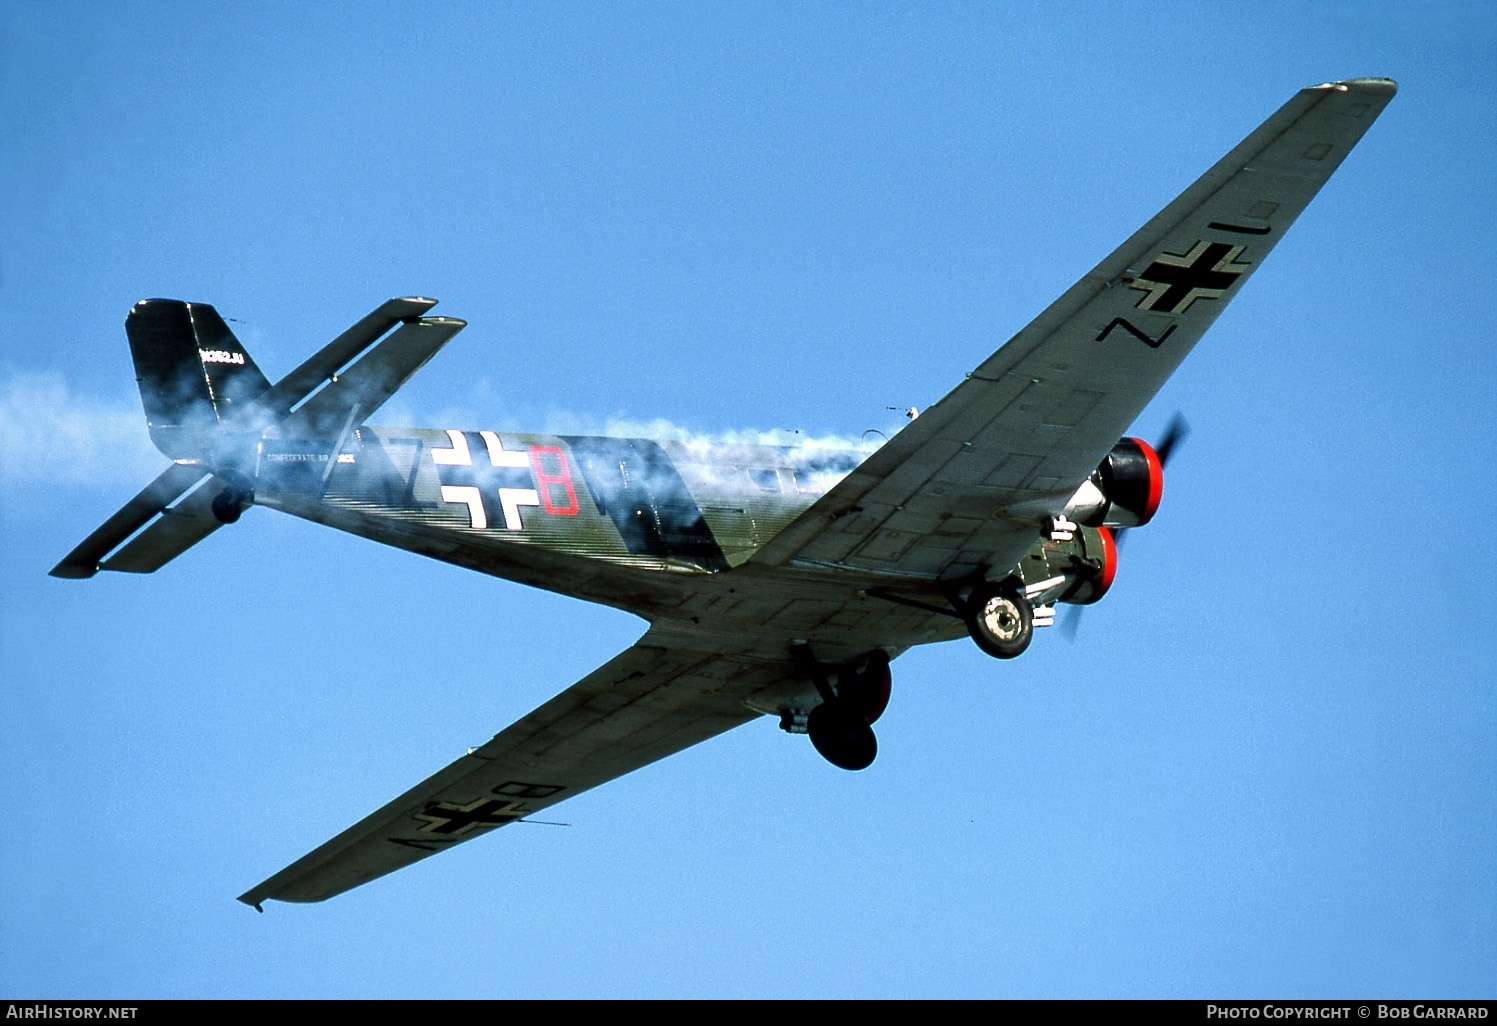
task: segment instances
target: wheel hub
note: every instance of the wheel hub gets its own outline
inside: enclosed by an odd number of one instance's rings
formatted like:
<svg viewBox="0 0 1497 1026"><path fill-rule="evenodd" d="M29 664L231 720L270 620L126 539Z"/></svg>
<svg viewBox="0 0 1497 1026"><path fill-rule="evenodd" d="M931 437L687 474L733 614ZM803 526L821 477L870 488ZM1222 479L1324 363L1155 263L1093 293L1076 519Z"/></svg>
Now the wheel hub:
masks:
<svg viewBox="0 0 1497 1026"><path fill-rule="evenodd" d="M993 596L985 603L982 615L985 625L993 635L1006 641L1014 640L1021 634L1023 627L1022 617L1016 603L1004 596Z"/></svg>

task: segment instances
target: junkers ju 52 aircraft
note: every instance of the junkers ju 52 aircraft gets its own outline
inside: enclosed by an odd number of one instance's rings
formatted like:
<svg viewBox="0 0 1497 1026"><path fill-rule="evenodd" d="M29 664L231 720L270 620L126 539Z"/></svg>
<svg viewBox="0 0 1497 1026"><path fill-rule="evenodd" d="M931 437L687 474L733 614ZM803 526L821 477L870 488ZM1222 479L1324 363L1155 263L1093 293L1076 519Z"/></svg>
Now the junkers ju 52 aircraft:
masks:
<svg viewBox="0 0 1497 1026"><path fill-rule="evenodd" d="M389 300L276 383L268 381L212 306L155 298L136 304L125 322L152 439L173 464L60 562L52 574L83 579L102 569L149 573L258 504L478 571L625 609L650 622L639 642L483 744L243 895L241 901L319 901L453 846L763 715L805 735L833 765L860 770L875 758L874 724L890 699L890 660L911 646L966 636L996 658L1019 656L1059 603L1093 603L1108 591L1116 566L1115 530L1147 524L1162 498L1162 455L1144 441L1120 437L1392 98L1394 82L1363 78L1304 89L944 397L872 454L740 445L716 449L658 440L370 427L366 419L465 324L429 313L432 299Z"/></svg>

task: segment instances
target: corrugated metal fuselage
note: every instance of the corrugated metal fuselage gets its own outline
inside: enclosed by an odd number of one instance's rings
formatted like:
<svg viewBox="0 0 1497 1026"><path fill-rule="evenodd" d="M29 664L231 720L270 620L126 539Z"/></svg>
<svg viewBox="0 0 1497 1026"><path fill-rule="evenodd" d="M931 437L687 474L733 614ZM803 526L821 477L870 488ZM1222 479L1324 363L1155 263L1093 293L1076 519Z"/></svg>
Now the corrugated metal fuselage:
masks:
<svg viewBox="0 0 1497 1026"><path fill-rule="evenodd" d="M708 626L717 636L741 634L745 651L793 635L829 645L830 653L865 651L876 642L899 647L962 634L961 624L951 618L861 594L872 583L860 574L801 567L758 567L748 559L859 463L867 453L807 446L715 445L591 436L522 435L499 432L362 427L336 454L325 440L265 438L258 444L254 500L259 504L495 576L626 609L652 621L677 620L685 631Z"/></svg>

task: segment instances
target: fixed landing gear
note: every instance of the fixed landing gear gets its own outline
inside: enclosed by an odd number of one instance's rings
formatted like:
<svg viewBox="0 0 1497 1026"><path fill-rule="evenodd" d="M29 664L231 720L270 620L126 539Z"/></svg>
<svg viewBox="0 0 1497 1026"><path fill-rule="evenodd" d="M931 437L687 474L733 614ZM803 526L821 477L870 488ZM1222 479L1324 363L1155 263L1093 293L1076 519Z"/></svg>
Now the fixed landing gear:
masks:
<svg viewBox="0 0 1497 1026"><path fill-rule="evenodd" d="M818 752L835 766L847 770L861 770L872 764L877 754L876 736L870 725L853 711L834 701L821 704L810 712L807 724L810 740Z"/></svg>
<svg viewBox="0 0 1497 1026"><path fill-rule="evenodd" d="M231 477L225 476L226 485L212 501L210 507L214 516L221 524L232 524L237 522L245 508L254 501L253 485L236 474Z"/></svg>
<svg viewBox="0 0 1497 1026"><path fill-rule="evenodd" d="M1033 608L1020 587L1008 582L978 584L973 590L966 604L965 618L969 632L975 643L987 654L1002 659L1014 658L1026 650L1033 637Z"/></svg>
<svg viewBox="0 0 1497 1026"><path fill-rule="evenodd" d="M805 722L805 730L817 751L832 764L845 770L861 770L872 764L877 754L877 741L871 726L886 709L891 694L891 679L888 654L876 649L861 668L851 665L844 666L837 672L838 684L834 690L823 668L804 645L797 645L794 650L822 696L822 703L811 710Z"/></svg>

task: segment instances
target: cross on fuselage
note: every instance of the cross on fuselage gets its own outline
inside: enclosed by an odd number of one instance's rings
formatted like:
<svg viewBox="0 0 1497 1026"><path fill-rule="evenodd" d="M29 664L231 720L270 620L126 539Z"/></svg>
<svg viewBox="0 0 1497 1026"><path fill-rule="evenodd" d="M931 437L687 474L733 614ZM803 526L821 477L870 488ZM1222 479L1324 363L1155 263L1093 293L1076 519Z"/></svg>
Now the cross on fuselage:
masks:
<svg viewBox="0 0 1497 1026"><path fill-rule="evenodd" d="M1130 287L1148 290L1150 294L1139 303L1142 308L1163 313L1183 312L1196 298L1217 298L1241 276L1242 271L1221 269L1222 265L1237 266L1233 261L1243 248L1225 243L1197 244L1185 255L1167 254L1151 263ZM1194 254L1199 254L1188 264L1168 261L1170 257L1180 260L1189 259Z"/></svg>
<svg viewBox="0 0 1497 1026"><path fill-rule="evenodd" d="M484 454L487 450L482 438L477 432L462 432L472 455L470 464L437 464L438 481L441 485L472 486L478 487L489 523L504 523L503 514L499 504L499 490L505 488L529 489L536 485L529 462L523 467L496 467L491 465L490 458Z"/></svg>

